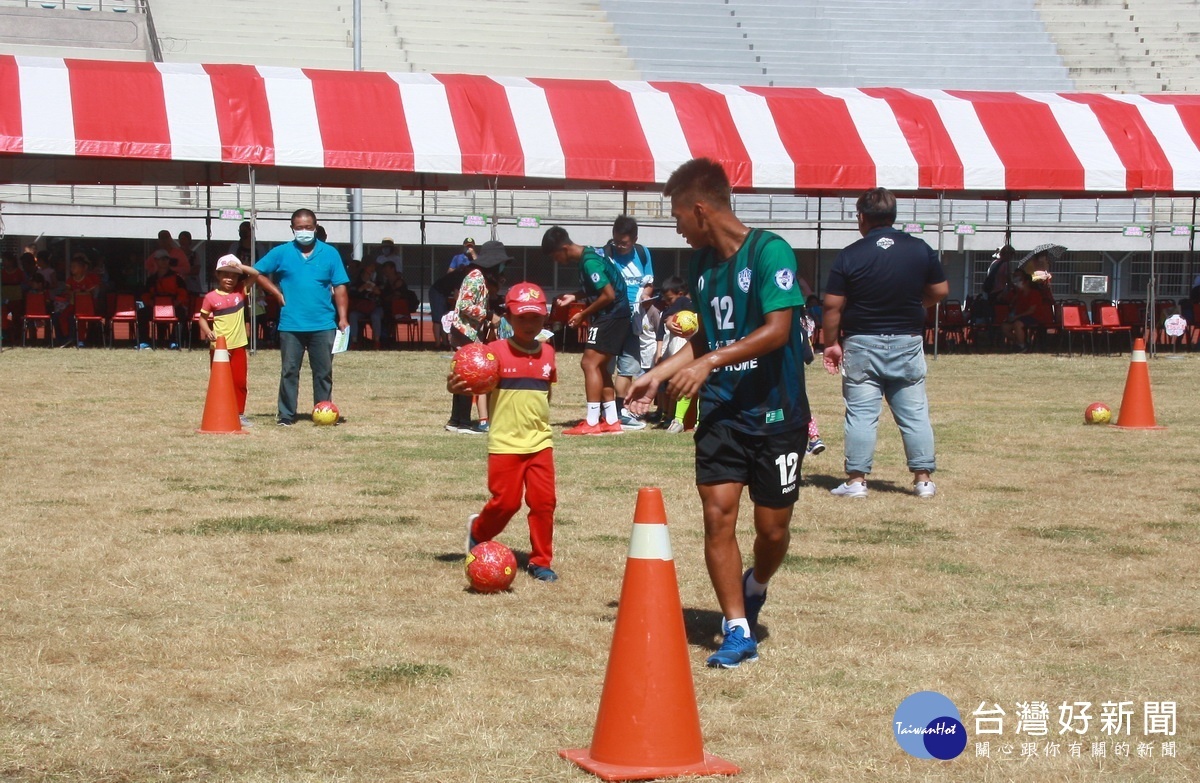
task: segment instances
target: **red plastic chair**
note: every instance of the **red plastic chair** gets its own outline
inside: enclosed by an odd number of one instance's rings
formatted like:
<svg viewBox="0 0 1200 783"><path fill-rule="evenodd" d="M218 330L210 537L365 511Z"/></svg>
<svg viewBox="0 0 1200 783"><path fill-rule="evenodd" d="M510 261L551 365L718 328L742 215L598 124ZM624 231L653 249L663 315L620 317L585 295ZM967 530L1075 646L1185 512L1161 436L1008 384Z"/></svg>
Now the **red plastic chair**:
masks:
<svg viewBox="0 0 1200 783"><path fill-rule="evenodd" d="M1106 347L1111 355L1111 334L1115 332L1125 332L1129 340L1129 350L1132 351L1132 327L1122 324L1117 307L1111 304L1100 305L1098 329L1106 338Z"/></svg>
<svg viewBox="0 0 1200 783"><path fill-rule="evenodd" d="M38 339L37 330L43 328L47 347L51 346L53 342L53 319L47 309L46 298L44 292L26 292L24 299L24 313L22 321L22 345L26 346L26 341L32 327L34 334L34 340Z"/></svg>
<svg viewBox="0 0 1200 783"><path fill-rule="evenodd" d="M181 325L175 308L174 299L170 297L157 297L154 304L150 323L153 334L153 340L156 344L161 335L164 328L168 329L170 334L175 335L175 339L170 342L178 343L180 339L178 335Z"/></svg>
<svg viewBox="0 0 1200 783"><path fill-rule="evenodd" d="M136 300L133 294L117 294L109 320L109 347L113 347L117 338L116 331L119 324L127 332L122 339L129 339L136 346L138 339L138 330Z"/></svg>
<svg viewBox="0 0 1200 783"><path fill-rule="evenodd" d="M1060 330L1060 345L1061 343L1061 334L1066 334L1068 345L1068 356L1073 355L1072 342L1072 334L1079 334L1084 335L1092 341L1092 352L1095 353L1094 337L1095 329L1090 322L1087 322L1086 309L1082 304L1068 304L1062 306L1060 310L1060 322L1057 326Z"/></svg>
<svg viewBox="0 0 1200 783"><path fill-rule="evenodd" d="M74 310L75 333L78 342L83 342L84 330L80 327L92 324L99 325L102 343L106 345L107 333L107 318L97 312L95 300L91 295L82 294L75 297Z"/></svg>
<svg viewBox="0 0 1200 783"><path fill-rule="evenodd" d="M394 322L394 342L400 342L402 327L406 327L407 341L411 343L419 342L420 338L421 325L420 316L414 313L408 301L402 297L395 297L391 299L390 306Z"/></svg>

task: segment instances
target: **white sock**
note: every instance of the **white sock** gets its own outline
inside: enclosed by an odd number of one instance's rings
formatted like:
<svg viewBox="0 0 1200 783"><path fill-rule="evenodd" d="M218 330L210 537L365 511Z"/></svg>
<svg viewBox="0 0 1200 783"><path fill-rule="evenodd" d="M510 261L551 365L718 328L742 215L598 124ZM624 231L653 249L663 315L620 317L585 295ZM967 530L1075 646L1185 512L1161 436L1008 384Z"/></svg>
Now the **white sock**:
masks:
<svg viewBox="0 0 1200 783"><path fill-rule="evenodd" d="M587 402L586 411L586 420L587 424L593 426L598 424L599 422L601 410L601 403L597 402Z"/></svg>
<svg viewBox="0 0 1200 783"><path fill-rule="evenodd" d="M760 596L765 594L767 590L767 584L758 582L755 577L752 569L745 582L745 591L747 595L754 596Z"/></svg>
<svg viewBox="0 0 1200 783"><path fill-rule="evenodd" d="M605 420L608 424L612 424L618 422L618 415L615 401L602 402L602 407Z"/></svg>
<svg viewBox="0 0 1200 783"><path fill-rule="evenodd" d="M751 637L748 621L744 618L738 618L736 619L726 621L726 625L727 631L732 631L733 628L738 627L742 629L746 639Z"/></svg>

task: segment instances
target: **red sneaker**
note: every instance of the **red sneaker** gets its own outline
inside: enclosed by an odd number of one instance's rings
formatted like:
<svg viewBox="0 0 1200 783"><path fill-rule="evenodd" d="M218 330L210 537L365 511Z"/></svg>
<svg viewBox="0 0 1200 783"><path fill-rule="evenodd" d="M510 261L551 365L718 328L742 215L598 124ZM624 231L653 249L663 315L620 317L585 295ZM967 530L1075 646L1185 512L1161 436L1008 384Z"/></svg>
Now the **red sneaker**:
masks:
<svg viewBox="0 0 1200 783"><path fill-rule="evenodd" d="M605 421L601 421L599 425L601 429L602 434L621 434L625 431L619 421L610 424Z"/></svg>
<svg viewBox="0 0 1200 783"><path fill-rule="evenodd" d="M605 432L603 423L592 425L587 424L585 420L572 427L564 430L562 434L566 436L585 435L599 435Z"/></svg>

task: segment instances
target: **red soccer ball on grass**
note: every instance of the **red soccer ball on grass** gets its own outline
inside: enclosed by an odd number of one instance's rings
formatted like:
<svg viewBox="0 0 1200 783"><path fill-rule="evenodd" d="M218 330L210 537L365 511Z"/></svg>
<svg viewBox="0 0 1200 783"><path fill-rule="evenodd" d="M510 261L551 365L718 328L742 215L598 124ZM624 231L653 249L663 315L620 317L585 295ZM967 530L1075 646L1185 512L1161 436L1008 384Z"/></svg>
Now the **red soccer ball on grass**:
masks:
<svg viewBox="0 0 1200 783"><path fill-rule="evenodd" d="M1086 424L1106 424L1110 423L1112 416L1111 408L1106 404L1101 402L1094 402L1085 409L1084 418Z"/></svg>
<svg viewBox="0 0 1200 783"><path fill-rule="evenodd" d="M324 401L316 404L313 409L311 416L313 422L318 425L325 426L335 425L339 421L340 413L337 407L330 401Z"/></svg>
<svg viewBox="0 0 1200 783"><path fill-rule="evenodd" d="M472 343L458 349L452 360L452 372L464 382L471 393L477 395L486 394L493 390L499 382L501 370L497 355L481 343Z"/></svg>
<svg viewBox="0 0 1200 783"><path fill-rule="evenodd" d="M492 593L507 590L515 577L518 568L518 564L514 554L509 548L495 541L486 541L475 546L468 555L466 561L466 574L471 588L480 593Z"/></svg>

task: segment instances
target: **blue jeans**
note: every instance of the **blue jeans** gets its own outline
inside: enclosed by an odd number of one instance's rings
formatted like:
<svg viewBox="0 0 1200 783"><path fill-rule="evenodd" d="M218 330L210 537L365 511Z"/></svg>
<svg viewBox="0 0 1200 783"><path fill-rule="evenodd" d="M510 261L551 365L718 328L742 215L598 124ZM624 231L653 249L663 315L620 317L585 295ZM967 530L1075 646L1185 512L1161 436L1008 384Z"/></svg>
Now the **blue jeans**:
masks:
<svg viewBox="0 0 1200 783"><path fill-rule="evenodd" d="M313 382L313 403L332 401L332 350L336 329L309 332L279 331L279 340L282 366L278 399L278 418L282 421L293 421L296 416L299 376L304 353L308 353Z"/></svg>
<svg viewBox="0 0 1200 783"><path fill-rule="evenodd" d="M846 408L845 431L845 466L847 473L871 473L882 399L886 399L901 433L909 471L935 471L935 450L925 386L926 367L922 336L900 335L857 335L843 339L843 392Z"/></svg>

